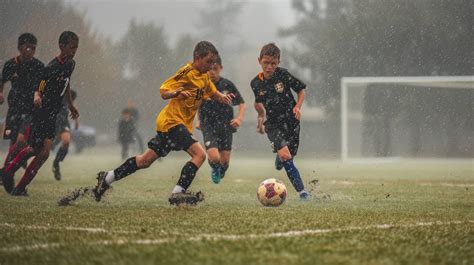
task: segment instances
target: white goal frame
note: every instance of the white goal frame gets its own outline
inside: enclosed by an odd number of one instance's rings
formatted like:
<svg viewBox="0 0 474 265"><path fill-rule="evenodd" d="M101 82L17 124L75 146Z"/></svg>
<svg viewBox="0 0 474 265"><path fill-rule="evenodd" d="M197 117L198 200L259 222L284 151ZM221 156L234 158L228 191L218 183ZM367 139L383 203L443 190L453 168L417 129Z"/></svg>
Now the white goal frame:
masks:
<svg viewBox="0 0 474 265"><path fill-rule="evenodd" d="M440 87L454 89L474 89L474 76L398 76L394 77L345 77L341 78L341 157L342 161L347 161L349 152L348 145L348 89L350 89L350 84L405 84L415 86L421 86Z"/></svg>

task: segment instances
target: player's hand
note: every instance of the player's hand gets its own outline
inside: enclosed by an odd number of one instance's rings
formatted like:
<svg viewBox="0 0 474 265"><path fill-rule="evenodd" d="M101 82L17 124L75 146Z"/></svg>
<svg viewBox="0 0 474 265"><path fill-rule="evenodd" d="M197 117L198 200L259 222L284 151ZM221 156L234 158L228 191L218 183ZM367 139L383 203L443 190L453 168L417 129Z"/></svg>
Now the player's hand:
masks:
<svg viewBox="0 0 474 265"><path fill-rule="evenodd" d="M296 119L299 120L300 120L301 116L301 113L299 108L298 107L294 107L293 110L293 114L294 114Z"/></svg>
<svg viewBox="0 0 474 265"><path fill-rule="evenodd" d="M3 92L0 92L0 105L3 104L4 100L4 97Z"/></svg>
<svg viewBox="0 0 474 265"><path fill-rule="evenodd" d="M191 97L192 97L192 93L189 91L184 90L184 89L185 88L182 87L178 88L178 89L174 91L174 97L184 99Z"/></svg>
<svg viewBox="0 0 474 265"><path fill-rule="evenodd" d="M264 118L265 117L258 117L257 124L257 132L261 134L264 134L265 133Z"/></svg>
<svg viewBox="0 0 474 265"><path fill-rule="evenodd" d="M236 96L232 93L228 93L230 94L224 94L224 96L222 98L222 102L226 104L231 105L232 103L232 101L235 97Z"/></svg>
<svg viewBox="0 0 474 265"><path fill-rule="evenodd" d="M79 113L77 109L76 110L75 106L71 105L70 107L69 105L70 114L71 118L75 120L79 117Z"/></svg>
<svg viewBox="0 0 474 265"><path fill-rule="evenodd" d="M239 118L235 118L231 120L230 125L234 128L236 128L240 127L241 123L241 119Z"/></svg>
<svg viewBox="0 0 474 265"><path fill-rule="evenodd" d="M39 93L37 92L35 92L34 97L34 106L36 107L40 107L42 102L42 99Z"/></svg>

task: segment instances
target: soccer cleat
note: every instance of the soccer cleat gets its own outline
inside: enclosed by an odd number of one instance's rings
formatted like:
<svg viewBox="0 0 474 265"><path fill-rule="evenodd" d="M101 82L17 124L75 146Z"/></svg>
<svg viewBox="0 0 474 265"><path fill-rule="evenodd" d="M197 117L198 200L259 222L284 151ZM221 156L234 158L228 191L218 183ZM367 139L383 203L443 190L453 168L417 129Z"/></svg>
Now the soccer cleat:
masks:
<svg viewBox="0 0 474 265"><path fill-rule="evenodd" d="M105 178L107 174L107 172L102 171L97 174L97 185L92 189L92 193L96 201L99 202L104 194L111 186L106 183Z"/></svg>
<svg viewBox="0 0 474 265"><path fill-rule="evenodd" d="M212 181L216 184L218 184L220 182L221 178L221 172L220 167L214 167L212 168L211 177Z"/></svg>
<svg viewBox="0 0 474 265"><path fill-rule="evenodd" d="M306 191L302 191L299 195L300 196L300 200L303 201L309 201L311 197L311 194Z"/></svg>
<svg viewBox="0 0 474 265"><path fill-rule="evenodd" d="M62 177L60 170L59 164L55 165L53 164L52 170L54 175L54 178L58 181L60 181Z"/></svg>
<svg viewBox="0 0 474 265"><path fill-rule="evenodd" d="M22 189L22 190L15 188L14 188L11 193L12 196L29 196L26 189Z"/></svg>
<svg viewBox="0 0 474 265"><path fill-rule="evenodd" d="M14 188L14 175L10 174L5 174L4 172L5 168L1 168L0 171L0 176L2 180L3 186L7 193L11 193Z"/></svg>
<svg viewBox="0 0 474 265"><path fill-rule="evenodd" d="M283 161L280 160L278 156L278 154L275 159L275 167L277 170L281 170L283 167Z"/></svg>
<svg viewBox="0 0 474 265"><path fill-rule="evenodd" d="M173 193L168 200L171 205L175 205L178 206L183 204L190 205L195 205L199 202L200 202L204 200L204 194L200 191L196 193L189 192Z"/></svg>

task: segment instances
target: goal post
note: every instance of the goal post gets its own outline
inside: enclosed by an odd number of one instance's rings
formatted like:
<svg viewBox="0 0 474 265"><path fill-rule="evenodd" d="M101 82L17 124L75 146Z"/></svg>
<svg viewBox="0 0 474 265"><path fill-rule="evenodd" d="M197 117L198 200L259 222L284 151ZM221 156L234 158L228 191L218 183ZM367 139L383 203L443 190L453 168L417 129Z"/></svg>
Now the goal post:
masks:
<svg viewBox="0 0 474 265"><path fill-rule="evenodd" d="M422 120L421 115L433 116L437 113L422 114L431 108L435 109L440 113L451 113L450 107L463 108L452 100L461 99L465 112L459 116L466 116L462 129L469 134L469 125L464 124L473 118L474 82L474 76L399 76L395 77L342 77L341 82L341 157L343 161L354 159L381 157L404 157L403 151L391 152L381 152L382 154L364 150L369 149L368 144L364 144L363 137L368 126L379 135L382 130L386 136L378 137L378 143L383 142L383 138L399 138L399 142L408 145L403 139L407 137L401 125L406 125L405 119L411 120L411 127L416 127L416 122ZM471 136L462 133L461 141L473 141L471 132ZM466 150L468 158L473 151L471 145ZM433 142L446 140L441 137L433 137ZM443 128L444 131L460 131L456 128ZM390 131L394 127L400 127L398 132ZM416 146L420 142L425 138L414 140ZM381 114L379 109L383 109L387 115ZM419 155L433 156L428 153ZM444 100L451 102L445 104ZM377 107L370 106L372 104L377 105ZM364 137L372 139L369 135ZM414 97L419 99L417 103ZM415 119L410 116L419 117ZM421 130L417 128L413 130Z"/></svg>

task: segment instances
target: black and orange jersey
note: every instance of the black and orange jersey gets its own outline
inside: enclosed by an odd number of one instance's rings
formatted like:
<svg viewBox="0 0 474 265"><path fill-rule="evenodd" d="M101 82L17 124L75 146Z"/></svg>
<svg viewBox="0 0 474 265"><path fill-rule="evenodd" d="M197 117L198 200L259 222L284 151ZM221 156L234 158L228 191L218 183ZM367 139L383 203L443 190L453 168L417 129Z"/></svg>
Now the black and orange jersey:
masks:
<svg viewBox="0 0 474 265"><path fill-rule="evenodd" d="M71 59L71 60L62 61L62 60L56 57L46 66L44 71L43 76L38 86L38 91L42 92L42 103L41 108L48 111L57 113L61 108L66 90L67 87L70 83L71 76L74 70L75 66L75 61Z"/></svg>
<svg viewBox="0 0 474 265"><path fill-rule="evenodd" d="M8 101L9 107L21 113L31 113L33 106L33 102L34 92L38 83L42 76L44 68L44 64L39 60L35 58L28 60L21 60L20 56L11 59L6 62L3 68L1 82L4 84L9 81L11 82L11 89L8 95Z"/></svg>
<svg viewBox="0 0 474 265"><path fill-rule="evenodd" d="M297 93L306 88L306 85L301 81L289 73L286 69L278 67L270 78L271 79L265 79L262 72L252 80L250 84L254 94L256 103L263 103L266 113L267 123L272 124L276 124L287 121L289 119L295 119L294 115L292 111L296 103L293 95L291 91L292 90Z"/></svg>
<svg viewBox="0 0 474 265"><path fill-rule="evenodd" d="M183 90L191 92L192 96L185 99L178 97L170 99L168 105L163 108L156 118L156 130L159 132L167 132L171 128L181 124L185 125L189 132L192 133L195 115L203 100L205 100L218 91L210 79L207 73L202 73L193 68L192 64L188 62L188 64L179 69L176 74L171 77L162 84L159 92L174 91L182 87Z"/></svg>
<svg viewBox="0 0 474 265"><path fill-rule="evenodd" d="M219 130L226 130L234 132L237 131L230 125L230 121L234 118L233 106L227 104L212 100L205 100L199 110L199 114L201 126L204 130L214 129ZM215 84L216 88L223 94L228 94L232 93L235 96L232 101L232 105L236 105L243 104L244 101L240 93L234 84L229 80L225 78L220 78Z"/></svg>

